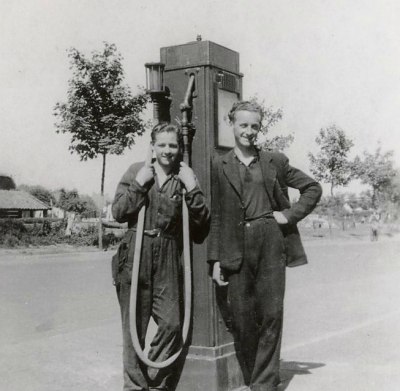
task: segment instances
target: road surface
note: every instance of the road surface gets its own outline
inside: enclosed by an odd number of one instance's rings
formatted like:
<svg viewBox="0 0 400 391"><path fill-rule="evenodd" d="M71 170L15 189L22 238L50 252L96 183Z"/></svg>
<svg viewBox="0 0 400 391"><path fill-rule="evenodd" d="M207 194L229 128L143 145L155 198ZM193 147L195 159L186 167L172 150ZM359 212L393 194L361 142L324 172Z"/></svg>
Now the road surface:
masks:
<svg viewBox="0 0 400 391"><path fill-rule="evenodd" d="M310 261L308 266L288 269L284 335L282 350L282 374L284 381L282 390L293 391L362 391L398 391L400 382L400 276L400 240L388 240L371 243L367 241L315 241L305 242ZM0 391L120 391L122 387L121 336L119 310L110 275L110 252L91 252L60 254L7 254L3 252L0 257Z"/></svg>

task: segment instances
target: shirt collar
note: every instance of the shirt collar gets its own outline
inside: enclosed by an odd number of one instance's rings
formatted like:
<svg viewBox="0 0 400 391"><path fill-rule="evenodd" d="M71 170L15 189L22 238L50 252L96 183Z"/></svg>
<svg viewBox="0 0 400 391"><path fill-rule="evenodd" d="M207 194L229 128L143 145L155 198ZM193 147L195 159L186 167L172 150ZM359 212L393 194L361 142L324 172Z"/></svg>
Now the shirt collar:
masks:
<svg viewBox="0 0 400 391"><path fill-rule="evenodd" d="M254 152L253 158L250 163L249 166L259 161L260 157L258 152L256 149ZM244 165L244 164L237 155L234 150L233 154L235 158L240 164Z"/></svg>

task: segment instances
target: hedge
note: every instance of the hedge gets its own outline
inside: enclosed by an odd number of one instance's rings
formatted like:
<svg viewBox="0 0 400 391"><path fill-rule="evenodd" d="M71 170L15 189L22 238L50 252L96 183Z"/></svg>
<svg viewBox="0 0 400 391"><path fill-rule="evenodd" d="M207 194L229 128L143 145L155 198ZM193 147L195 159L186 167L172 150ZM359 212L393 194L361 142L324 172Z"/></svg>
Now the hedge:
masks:
<svg viewBox="0 0 400 391"><path fill-rule="evenodd" d="M80 246L97 246L98 242L98 231L97 226L80 227L79 231L69 236L65 236L65 231L67 224L67 219L48 219L0 219L0 247L10 247L27 246L31 245L36 246L59 244L63 243ZM121 238L112 233L104 234L104 246L105 248L120 241Z"/></svg>

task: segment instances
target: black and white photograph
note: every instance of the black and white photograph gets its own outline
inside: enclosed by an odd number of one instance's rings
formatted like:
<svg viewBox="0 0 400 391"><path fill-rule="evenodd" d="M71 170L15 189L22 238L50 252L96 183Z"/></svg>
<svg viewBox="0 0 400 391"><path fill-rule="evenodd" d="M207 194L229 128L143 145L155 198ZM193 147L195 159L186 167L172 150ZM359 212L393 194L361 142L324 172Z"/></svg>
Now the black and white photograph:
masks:
<svg viewBox="0 0 400 391"><path fill-rule="evenodd" d="M0 391L397 391L400 387L400 107L400 2L393 0L252 0L187 0L0 0Z"/></svg>

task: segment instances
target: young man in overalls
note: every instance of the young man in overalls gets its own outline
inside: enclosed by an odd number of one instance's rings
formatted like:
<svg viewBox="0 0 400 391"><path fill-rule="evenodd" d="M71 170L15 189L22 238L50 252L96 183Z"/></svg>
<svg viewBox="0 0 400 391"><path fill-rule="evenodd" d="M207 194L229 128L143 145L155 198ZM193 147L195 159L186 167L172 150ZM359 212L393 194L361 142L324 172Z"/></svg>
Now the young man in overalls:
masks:
<svg viewBox="0 0 400 391"><path fill-rule="evenodd" d="M181 347L181 328L183 295L181 255L182 251L182 201L184 197L188 207L191 238L196 242L202 242L208 234L209 224L209 211L192 169L179 160L182 142L181 131L175 126L163 123L153 127L151 136L155 162L133 164L123 176L118 186L112 208L114 218L119 222L128 222L128 231L114 259L113 271L122 317L123 339L124 391L145 390L167 390L171 374L171 368L160 370L154 377L140 361L132 345L129 309L133 256L135 248L135 234L139 209L146 203L146 212L137 295L137 327L139 339L143 347L150 317L153 317L158 326L158 330L151 344L149 359L153 361L164 361Z"/></svg>

